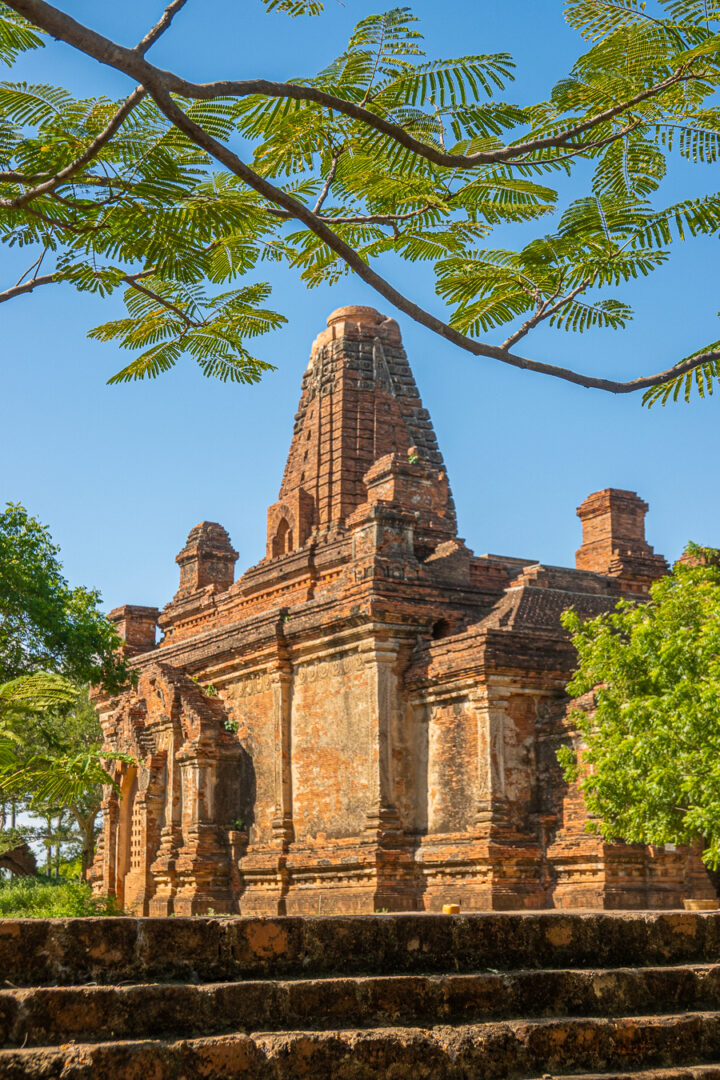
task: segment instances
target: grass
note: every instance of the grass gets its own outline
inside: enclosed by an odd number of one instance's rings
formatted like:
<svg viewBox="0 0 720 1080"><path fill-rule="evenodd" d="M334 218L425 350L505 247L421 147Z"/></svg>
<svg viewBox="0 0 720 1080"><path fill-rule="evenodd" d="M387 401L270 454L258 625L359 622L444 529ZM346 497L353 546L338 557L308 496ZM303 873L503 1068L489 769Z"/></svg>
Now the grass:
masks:
<svg viewBox="0 0 720 1080"><path fill-rule="evenodd" d="M124 914L113 901L93 897L89 884L78 880L58 879L39 876L31 878L15 878L8 881L0 880L0 918L57 918L120 915Z"/></svg>

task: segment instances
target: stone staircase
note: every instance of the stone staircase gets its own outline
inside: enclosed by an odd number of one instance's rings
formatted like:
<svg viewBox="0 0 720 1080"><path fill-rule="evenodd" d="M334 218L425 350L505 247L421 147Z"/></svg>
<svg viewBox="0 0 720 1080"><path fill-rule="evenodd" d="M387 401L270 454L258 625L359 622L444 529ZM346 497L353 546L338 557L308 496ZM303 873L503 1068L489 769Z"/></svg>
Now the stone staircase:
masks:
<svg viewBox="0 0 720 1080"><path fill-rule="evenodd" d="M672 912L568 913L444 915L408 914L319 918L221 918L0 920L0 1080L185 1080L244 1077L254 1080L369 1080L382 1077L391 1080L498 1080L572 1077L588 1080L720 1080L720 914Z"/></svg>

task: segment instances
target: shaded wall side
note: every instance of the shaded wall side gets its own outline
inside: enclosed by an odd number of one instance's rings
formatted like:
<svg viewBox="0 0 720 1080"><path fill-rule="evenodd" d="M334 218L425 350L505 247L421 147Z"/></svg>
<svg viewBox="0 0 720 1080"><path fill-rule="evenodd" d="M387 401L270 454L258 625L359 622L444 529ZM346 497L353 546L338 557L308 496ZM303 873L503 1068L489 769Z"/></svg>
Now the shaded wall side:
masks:
<svg viewBox="0 0 720 1080"><path fill-rule="evenodd" d="M276 809L276 740L273 680L269 673L240 676L228 688L223 697L231 720L237 723L237 737L244 752L243 759L246 763L241 780L247 787L250 798L246 798L247 822L243 822L251 844L269 843L272 839L272 825Z"/></svg>

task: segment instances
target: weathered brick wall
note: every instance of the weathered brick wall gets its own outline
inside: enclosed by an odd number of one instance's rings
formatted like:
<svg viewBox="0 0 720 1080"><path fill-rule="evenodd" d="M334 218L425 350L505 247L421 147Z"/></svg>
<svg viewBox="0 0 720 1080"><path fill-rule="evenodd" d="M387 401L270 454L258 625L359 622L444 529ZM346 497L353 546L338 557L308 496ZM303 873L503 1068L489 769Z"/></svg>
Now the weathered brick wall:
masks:
<svg viewBox="0 0 720 1080"><path fill-rule="evenodd" d="M356 647L350 652L302 663L295 671L293 681L292 722L292 761L293 817L295 836L298 841L317 841L323 837L339 838L358 836L364 830L371 794L371 708L367 663Z"/></svg>
<svg viewBox="0 0 720 1080"><path fill-rule="evenodd" d="M239 676L226 688L221 691L230 719L238 725L236 736L252 763L252 780L248 787L252 787L254 796L247 816L243 821L243 828L248 831L251 844L272 842L272 827L275 811L276 736L275 727L274 693L271 674L261 671Z"/></svg>
<svg viewBox="0 0 720 1080"><path fill-rule="evenodd" d="M466 699L435 703L429 710L428 731L427 827L429 833L450 833L466 831L474 827L479 795L477 770L469 767L469 763L478 761L478 721L474 708Z"/></svg>

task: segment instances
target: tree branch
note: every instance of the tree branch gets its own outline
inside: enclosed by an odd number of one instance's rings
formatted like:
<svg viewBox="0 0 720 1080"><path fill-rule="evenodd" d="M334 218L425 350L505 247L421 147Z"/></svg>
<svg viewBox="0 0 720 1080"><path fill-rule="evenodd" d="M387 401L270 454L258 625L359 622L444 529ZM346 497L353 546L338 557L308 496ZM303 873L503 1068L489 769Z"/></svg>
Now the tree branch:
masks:
<svg viewBox="0 0 720 1080"><path fill-rule="evenodd" d="M549 158L542 157L535 159L529 154L517 159L509 160L505 163L513 166L521 166L535 163L552 164L569 160L589 151L601 149L610 144L623 138L628 134L640 127L657 121L650 121L642 117L615 131L610 135L598 140L582 143L572 143L567 153ZM667 124L663 126L671 126Z"/></svg>
<svg viewBox="0 0 720 1080"><path fill-rule="evenodd" d="M417 217L434 209L442 209L434 205L428 204L414 210L398 214L374 214L339 217L332 217L324 216L320 219L331 225L340 224L375 224L393 226Z"/></svg>
<svg viewBox="0 0 720 1080"><path fill-rule="evenodd" d="M392 214L362 214L342 216L336 216L318 215L318 220L326 223L331 226L341 224L375 224L392 226L417 217L434 209L442 210L442 207L434 204L427 204L419 208L404 213ZM294 219L296 215L284 210L268 207L269 212L274 216L284 220ZM314 208L312 213L318 213Z"/></svg>
<svg viewBox="0 0 720 1080"><path fill-rule="evenodd" d="M173 0L166 8L160 19L137 45L134 50L139 56L144 56L147 51L170 26L175 15L187 2L187 0Z"/></svg>
<svg viewBox="0 0 720 1080"><path fill-rule="evenodd" d="M491 358L517 368L551 376L588 388L600 389L617 394L624 394L665 383L711 360L720 359L720 351L713 351L692 357L665 371L624 382L582 374L570 369L533 360L469 338L407 298L375 271L312 210L255 172L231 150L213 137L191 119L161 87L147 87L159 108L173 124L194 142L264 197L289 212L292 216L306 225L364 281L400 311L440 336L474 355Z"/></svg>
<svg viewBox="0 0 720 1080"><path fill-rule="evenodd" d="M53 191L64 182L78 174L102 149L112 138L130 113L145 95L144 89L138 86L120 107L103 130L74 161L54 175L50 175L49 179L14 199L0 198L0 209L15 209L23 207L36 198ZM188 0L172 0L164 12L161 18L136 47L134 51L142 57L147 51L170 26L175 14L186 4ZM11 172L0 173L0 181L23 183L28 181L22 174Z"/></svg>
<svg viewBox="0 0 720 1080"><path fill-rule="evenodd" d="M317 214L319 213L330 191L331 186L334 180L340 156L343 153L342 148L333 153L331 165L325 182L314 207L313 212Z"/></svg>
<svg viewBox="0 0 720 1080"><path fill-rule="evenodd" d="M17 183L33 183L52 174L46 173L28 174L12 171L0 171L0 182Z"/></svg>
<svg viewBox="0 0 720 1080"><path fill-rule="evenodd" d="M130 50L93 31L42 0L5 0L9 7L26 17L30 22L90 56L133 77L149 92L164 115L196 144L269 201L303 223L377 293L410 318L471 354L495 359L510 366L556 377L580 386L622 394L666 383L712 360L720 360L720 350L696 355L665 371L624 382L587 375L565 368L516 355L504 349L473 340L408 299L373 269L312 210L252 170L237 155L194 122L173 100L171 92L195 99L256 94L310 101L343 114L394 139L399 144L438 165L464 168L505 161L540 150L567 146L571 140L675 85L700 76L683 68L634 96L558 133L473 155L452 155L415 139L405 129L352 102L337 98L313 87L264 80L226 81L198 85L148 63L136 50Z"/></svg>
<svg viewBox="0 0 720 1080"><path fill-rule="evenodd" d="M129 114L146 94L142 87L137 87L119 108L106 126L86 149L74 161L44 182L15 198L0 198L0 209L17 209L25 207L32 201L42 195L49 193L82 170L102 149L111 139Z"/></svg>
<svg viewBox="0 0 720 1080"><path fill-rule="evenodd" d="M16 283L16 285L20 285L31 274L35 277L37 277L41 266L47 252L48 248L46 246L35 261L20 277Z"/></svg>
<svg viewBox="0 0 720 1080"><path fill-rule="evenodd" d="M512 334L503 342L500 348L507 351L539 324L549 318L567 304L571 302L582 292L592 286L597 275L593 274L580 283L577 287L554 303L552 303L558 291L538 306L534 314L528 319Z"/></svg>
<svg viewBox="0 0 720 1080"><path fill-rule="evenodd" d="M543 149L563 148L574 138L612 119L680 82L700 77L681 68L663 80L561 132L492 150L468 155L452 154L416 139L402 127L357 104L313 87L261 79L236 81L226 80L203 84L195 83L151 64L135 50L124 47L80 23L43 0L6 0L8 6L22 15L36 26L100 62L123 72L148 88L152 86L193 99L258 95L309 101L345 115L390 137L400 145L437 165L451 167L472 168L478 165L502 162Z"/></svg>
<svg viewBox="0 0 720 1080"><path fill-rule="evenodd" d="M25 282L20 283L0 293L0 303L10 300L18 296L32 291L39 286L54 283L59 283L66 279L58 272L35 277ZM154 274L154 268L149 268L134 274L124 275L122 281L151 295L166 306L171 307L170 303L163 298L138 285L139 281ZM178 310L178 314L185 316Z"/></svg>
<svg viewBox="0 0 720 1080"><path fill-rule="evenodd" d="M56 274L52 273L50 274L36 277L26 282L14 286L0 293L0 303L10 300L19 295L30 292L39 286L53 283L57 283L62 279Z"/></svg>
<svg viewBox="0 0 720 1080"><path fill-rule="evenodd" d="M50 216L28 206L22 208L26 214L36 218L46 224L54 228L71 232L77 235L82 235L97 229L96 225L79 227Z"/></svg>
<svg viewBox="0 0 720 1080"><path fill-rule="evenodd" d="M55 175L46 171L41 173L30 174L8 171L0 171L0 182L24 184L33 184L46 178L50 178ZM119 186L127 182L119 176L110 177L91 173L84 176L78 183L89 186L103 186L110 187Z"/></svg>
<svg viewBox="0 0 720 1080"><path fill-rule="evenodd" d="M679 82L694 79L698 76L678 71L664 80L562 132L487 151L467 155L449 153L415 138L402 127L365 108L312 87L266 80L222 81L205 84L192 83L171 73L162 72L166 90L194 99L204 99L222 96L239 97L255 95L310 101L346 115L390 137L399 144L435 164L446 167L472 168L484 164L500 163L544 149L556 149L571 145L572 139L626 112L636 105L656 96ZM10 0L10 7L22 3L34 3L40 0ZM619 131L615 138L621 137Z"/></svg>
<svg viewBox="0 0 720 1080"><path fill-rule="evenodd" d="M187 329L197 328L202 324L190 319L188 315L184 311L169 300L156 292L140 284L138 279L140 275L127 275L122 280L135 290L155 300L164 307L177 315L185 324ZM147 272L142 276L149 276Z"/></svg>

